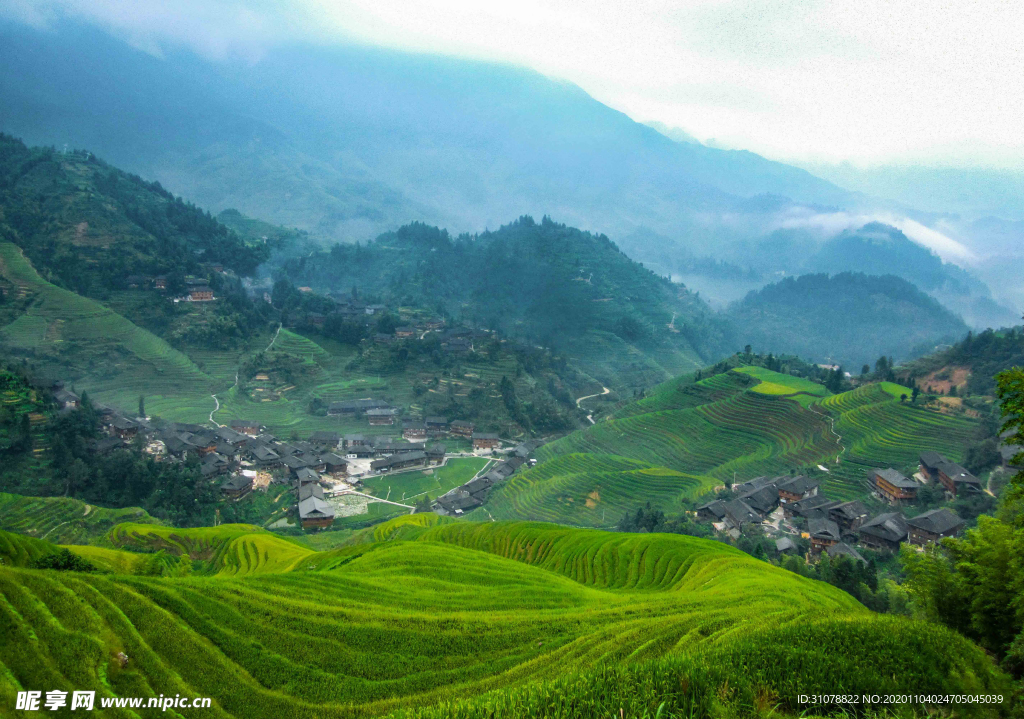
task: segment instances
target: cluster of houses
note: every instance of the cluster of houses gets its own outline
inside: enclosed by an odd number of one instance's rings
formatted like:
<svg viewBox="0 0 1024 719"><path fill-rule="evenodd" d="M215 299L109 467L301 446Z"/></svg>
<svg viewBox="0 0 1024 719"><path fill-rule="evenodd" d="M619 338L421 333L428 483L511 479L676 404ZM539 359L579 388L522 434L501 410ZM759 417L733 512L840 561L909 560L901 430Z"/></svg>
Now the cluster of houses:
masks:
<svg viewBox="0 0 1024 719"><path fill-rule="evenodd" d="M982 492L983 488L980 480L959 464L953 462L936 452L927 451L920 454L919 473L920 481L908 478L894 469L873 469L868 474L870 488L878 497L895 505L916 501L918 492L922 482L942 486L949 499Z"/></svg>
<svg viewBox="0 0 1024 719"><path fill-rule="evenodd" d="M406 419L401 421L402 437L410 442L418 442L445 437L459 437L471 440L474 451L497 449L501 447L500 437L493 433L477 432L474 422L462 420L449 421L447 417L429 416L423 419ZM331 402L328 406L327 412L329 416L350 417L364 416L370 426L392 426L396 424L401 411L384 400L367 398Z"/></svg>
<svg viewBox="0 0 1024 719"><path fill-rule="evenodd" d="M208 278L188 275L184 277L185 293L181 298L173 298L177 301L184 300L192 302L208 302L216 300L213 291L210 287ZM130 289L154 289L162 292L167 290L168 284L168 279L165 275L155 276L135 274L125 277L126 286ZM221 264L208 264L203 267L211 273L224 273L226 268Z"/></svg>
<svg viewBox="0 0 1024 719"><path fill-rule="evenodd" d="M864 561L853 545L880 550L897 551L903 541L922 546L957 534L964 526L964 521L948 508L934 509L908 519L899 511L883 513L873 517L860 501L833 501L819 494L817 482L807 477L800 476L760 477L732 487L736 495L732 500L717 499L698 507L698 519L713 522L717 529L738 536L745 525L761 525L781 509L779 521L798 522L807 526L802 536L810 540L812 557L820 556L824 552L831 556L845 555ZM779 554L796 551L797 546L791 537L784 536L775 541ZM887 483L894 479L887 470L875 470Z"/></svg>
<svg viewBox="0 0 1024 719"><path fill-rule="evenodd" d="M530 459L531 454L543 443L538 440L530 440L519 445L512 449L507 458L489 468L487 472L474 478L468 482L438 497L434 505L434 511L440 515L458 516L483 504L490 488L511 476L525 464L533 465L537 460Z"/></svg>

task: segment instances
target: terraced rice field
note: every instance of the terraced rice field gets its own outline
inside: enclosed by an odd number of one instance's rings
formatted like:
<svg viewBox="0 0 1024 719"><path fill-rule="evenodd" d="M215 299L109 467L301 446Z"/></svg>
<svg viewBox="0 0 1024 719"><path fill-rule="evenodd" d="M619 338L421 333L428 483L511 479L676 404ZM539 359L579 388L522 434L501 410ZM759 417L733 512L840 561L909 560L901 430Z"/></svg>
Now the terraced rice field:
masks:
<svg viewBox="0 0 1024 719"><path fill-rule="evenodd" d="M61 497L30 497L0 492L0 529L46 540L58 544L87 544L104 536L117 524L127 522L159 524L159 520L152 517L142 509L137 507L111 509L93 506L76 499Z"/></svg>
<svg viewBox="0 0 1024 719"><path fill-rule="evenodd" d="M692 384L670 383L649 397L618 413L616 417L542 447L536 454L543 462L569 454L619 455L690 475L725 481L749 479L756 476L788 473L792 468L821 478L824 493L837 499L852 499L865 495L867 469L886 465L909 472L921 450L936 450L956 459L975 422L967 418L938 414L899 401L905 387L872 385L831 397L820 386L806 387L803 380L760 369L743 371L734 371ZM821 463L830 470L827 474L815 468ZM831 431L830 418L834 421L839 438ZM770 384L766 393L757 379ZM639 493L637 502L647 500Z"/></svg>
<svg viewBox="0 0 1024 719"><path fill-rule="evenodd" d="M496 519L525 519L593 527L614 527L626 512L634 511L639 503L648 501L668 512L677 512L681 510L680 500L699 496L719 483L712 478L682 474L676 471L619 456L587 454L570 454L557 458L514 476L494 489L487 502L487 512ZM471 518L486 519L480 509Z"/></svg>
<svg viewBox="0 0 1024 719"><path fill-rule="evenodd" d="M219 554L237 573L174 578L84 574L0 567L0 621L6 641L0 644L0 702L12 702L18 688L95 689L99 696L210 696L214 704L202 716L260 719L378 716L403 707L425 707L423 716L537 716L540 705L559 699L561 710L543 711L549 716L596 717L653 714L661 702L670 702L674 714L689 683L697 684L700 693L742 706L758 692L769 697L776 713L797 715L796 691L994 693L1010 688L983 652L942 627L872 614L836 588L799 577L714 542L672 535L624 535L528 523L454 522L421 527L406 517L378 541L293 559L292 547L263 543L259 549L262 563L244 562L226 551ZM197 560L210 546L230 547L251 532L231 525L214 530L177 530L179 546L195 548ZM587 687L610 672L628 682L604 695ZM654 691L642 677L669 673L673 681ZM714 708L705 700L686 716L706 718ZM120 651L131 659L123 669L115 657ZM468 702L454 715L450 701ZM629 681L650 688L638 692Z"/></svg>
<svg viewBox="0 0 1024 719"><path fill-rule="evenodd" d="M23 315L0 330L0 339L14 350L34 350L38 360L51 365L57 371L66 364L70 371L70 355L91 360L75 362L76 376L69 376L78 389L88 390L95 398L108 401L123 400L125 391L134 396L127 406L134 406L140 391L153 394L195 398L209 392L213 382L189 358L162 340L99 303L53 285L40 277L18 247L11 243L0 243L0 274L16 285L23 296L31 296L35 299Z"/></svg>

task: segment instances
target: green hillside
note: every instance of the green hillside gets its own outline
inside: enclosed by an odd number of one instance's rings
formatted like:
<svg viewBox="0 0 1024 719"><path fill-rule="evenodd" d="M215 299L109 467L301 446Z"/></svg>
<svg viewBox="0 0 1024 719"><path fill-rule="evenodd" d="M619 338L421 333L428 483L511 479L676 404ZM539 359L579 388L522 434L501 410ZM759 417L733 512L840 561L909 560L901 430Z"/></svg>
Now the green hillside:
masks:
<svg viewBox="0 0 1024 719"><path fill-rule="evenodd" d="M505 335L541 343L570 355L586 371L608 387L648 386L697 367L721 354L723 329L702 300L680 285L675 284L627 258L610 239L544 219L539 223L526 216L495 231L453 238L445 230L414 223L364 245L334 245L329 251L289 261L284 267L294 282L322 291L345 291L356 285L361 292L441 311L499 330ZM634 376L627 383L618 373L632 366ZM515 277L515 282L501 277L503 272Z"/></svg>
<svg viewBox="0 0 1024 719"><path fill-rule="evenodd" d="M719 543L673 535L627 535L522 523L416 522L403 518L378 541L326 552L299 551L296 544L263 541L266 534L241 526L173 531L142 529L166 540L168 553L189 546L193 562L205 560L214 546L234 573L174 578L0 568L0 618L7 640L0 644L0 699L10 703L21 686L94 690L101 696L210 696L214 705L202 714L220 717L352 717L381 715L405 707L422 707L422 716L537 716L541 706L561 706L551 716L595 717L652 715L662 703L675 716L728 716L757 700L789 716L808 709L796 703L796 693L1003 692L1008 684L982 651L943 627L872 614L842 591L774 567ZM119 651L130 657L125 668L115 658ZM117 533L132 536L137 526Z"/></svg>
<svg viewBox="0 0 1024 719"><path fill-rule="evenodd" d="M570 454L557 457L534 468L515 475L494 489L487 502L486 513L496 519L528 519L594 527L613 527L625 513L635 509L638 501L648 501L668 511L681 511L680 500L696 498L721 483L707 476L695 476L619 456L590 454ZM478 510L472 516L477 519L483 519L484 510Z"/></svg>
<svg viewBox="0 0 1024 719"><path fill-rule="evenodd" d="M14 297L0 311L9 312L6 324L0 328L0 343L10 354L31 356L36 366L52 376L61 376L102 399L125 401L130 407L138 392L123 398L125 388L145 387L148 393L193 398L197 403L202 395L208 395L212 382L186 355L174 349L166 342L95 301L56 286L40 277L18 247L8 242L0 242L0 276L13 287Z"/></svg>
<svg viewBox="0 0 1024 719"><path fill-rule="evenodd" d="M813 361L841 364L853 371L883 355L905 360L933 351L937 344L951 342L967 334L968 328L962 319L910 282L897 276L900 268L893 265L877 276L846 272L833 275L819 274L790 277L752 292L731 307L728 313L741 344L751 344L762 352L795 354ZM938 257L928 255L941 267ZM904 238L907 243L927 252Z"/></svg>
<svg viewBox="0 0 1024 719"><path fill-rule="evenodd" d="M149 516L143 509L136 507L113 509L98 507L69 497L30 497L0 492L0 530L20 533L59 544L71 545L88 544L105 536L115 525L126 522L141 523L159 523L157 519Z"/></svg>
<svg viewBox="0 0 1024 719"><path fill-rule="evenodd" d="M831 397L821 385L759 367L743 367L702 380L680 379L656 388L650 396L622 408L612 418L543 446L536 454L543 462L567 455L617 455L704 479L710 484L788 473L792 468L821 479L823 492L837 499L855 499L866 493L866 471L879 465L910 471L922 450L935 450L957 459L977 422L964 416L941 414L899 399L910 390L887 391L883 384L872 384ZM529 506L539 489L522 483L504 489L496 495L507 506ZM558 500L548 501L545 518L558 516ZM652 503L655 498L673 505L660 491L650 490ZM690 490L689 480L679 483L677 497ZM649 498L638 486L633 505ZM572 513L581 525L587 513L576 509ZM532 477L547 476L543 463ZM552 498L559 496L552 486Z"/></svg>

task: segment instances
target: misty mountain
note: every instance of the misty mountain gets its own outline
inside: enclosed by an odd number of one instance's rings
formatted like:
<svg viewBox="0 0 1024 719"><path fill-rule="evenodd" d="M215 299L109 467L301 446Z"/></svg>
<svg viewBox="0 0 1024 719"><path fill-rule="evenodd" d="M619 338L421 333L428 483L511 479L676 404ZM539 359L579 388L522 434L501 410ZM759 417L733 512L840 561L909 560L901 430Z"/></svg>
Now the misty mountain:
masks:
<svg viewBox="0 0 1024 719"><path fill-rule="evenodd" d="M148 177L216 212L231 207L258 218L303 229L334 240L365 239L415 219L473 232L525 213L555 216L569 223L619 235L643 225L675 237L699 241L710 218L728 214L762 214L746 200L769 193L793 202L832 206L856 201L855 196L801 170L742 151L726 151L675 141L594 100L578 87L521 68L363 47L298 47L273 50L256 62L211 62L186 51L168 50L158 59L93 29L68 24L48 33L9 25L0 29L0 126L32 143L87 146L117 164Z"/></svg>
<svg viewBox="0 0 1024 719"><path fill-rule="evenodd" d="M894 275L875 276L846 272L835 275L815 274L788 278L751 293L730 308L728 314L735 326L737 342L752 345L757 352L796 354L817 362L842 363L849 372L882 356L891 356L898 360L910 359L934 350L937 345L956 341L967 333L968 327L961 319L909 282Z"/></svg>

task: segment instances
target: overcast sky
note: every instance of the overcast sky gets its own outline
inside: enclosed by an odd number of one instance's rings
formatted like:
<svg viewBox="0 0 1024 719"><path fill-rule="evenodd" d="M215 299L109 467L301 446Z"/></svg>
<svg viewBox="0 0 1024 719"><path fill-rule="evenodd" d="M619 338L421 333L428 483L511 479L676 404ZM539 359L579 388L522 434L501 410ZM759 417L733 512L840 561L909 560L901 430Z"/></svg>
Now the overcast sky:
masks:
<svg viewBox="0 0 1024 719"><path fill-rule="evenodd" d="M683 0L513 0L354 0L336 3L325 0L2 0L0 13L42 26L63 15L96 22L155 54L168 43L184 43L211 57L238 55L254 59L274 45L299 41L326 43L353 40L392 47L516 63L577 83L596 98L640 121L656 120L725 146L749 149L775 159L815 162L850 161L862 165L890 162L995 166L1024 170L1024 141L1019 120L1024 114L1024 54L1021 50L1024 3L863 0L836 2L769 0L687 2Z"/></svg>

